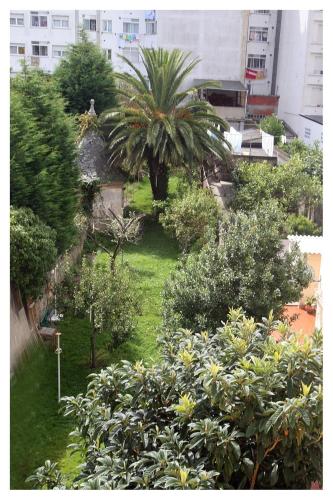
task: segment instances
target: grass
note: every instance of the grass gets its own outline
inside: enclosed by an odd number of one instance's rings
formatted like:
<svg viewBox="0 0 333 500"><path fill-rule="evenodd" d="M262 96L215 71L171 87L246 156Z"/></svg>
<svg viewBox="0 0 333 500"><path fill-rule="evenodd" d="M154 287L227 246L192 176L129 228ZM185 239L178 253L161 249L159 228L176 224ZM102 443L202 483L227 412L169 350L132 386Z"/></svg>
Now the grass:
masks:
<svg viewBox="0 0 333 500"><path fill-rule="evenodd" d="M76 467L80 462L80 457L76 454L71 456L66 448L68 441L68 434L72 429L72 422L60 414L57 399L57 378L56 356L51 348L39 343L27 352L11 380L11 489L25 489L30 487L24 480L30 474L48 458L59 462L62 472L74 476ZM175 265L178 254L177 246L164 232L161 226L155 222L146 220L143 238L137 245L129 245L124 249L123 258L133 268L133 278L143 295L142 314L139 318L135 336L111 352L106 349L106 339L101 335L98 339L98 363L100 367L125 359L132 361L140 359L150 363L159 359L159 354L156 339L161 322L161 292L165 280ZM62 396L75 395L86 390L87 376L90 372L89 363L89 324L86 319L66 318L61 323L59 328L62 333L61 341L63 352L61 357L62 369ZM132 199L130 207L138 211L151 213L151 195L149 181L145 180L141 183L132 184L130 190ZM174 193L177 188L177 179L170 178L170 191Z"/></svg>

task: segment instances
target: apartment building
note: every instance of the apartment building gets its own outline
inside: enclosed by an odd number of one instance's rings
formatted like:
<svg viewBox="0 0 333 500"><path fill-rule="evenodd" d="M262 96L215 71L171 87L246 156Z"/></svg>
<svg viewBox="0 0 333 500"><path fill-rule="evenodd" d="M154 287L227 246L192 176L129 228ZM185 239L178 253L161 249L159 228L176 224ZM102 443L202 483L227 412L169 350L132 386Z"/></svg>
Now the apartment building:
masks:
<svg viewBox="0 0 333 500"><path fill-rule="evenodd" d="M277 70L276 94L280 96L278 114L303 141L308 144L318 141L322 146L323 136L323 12L318 10L310 11L282 11L282 17Z"/></svg>
<svg viewBox="0 0 333 500"><path fill-rule="evenodd" d="M209 80L217 80L221 82L222 89L205 88L200 95L210 101L220 116L225 118L238 130L242 130L246 117L259 119L273 112L278 114L304 142L311 143L317 139L322 140L322 11L226 10L211 11L133 10L67 10L61 11L10 11L10 63L12 75L20 70L20 61L24 59L30 64L51 73L65 53L67 45L78 40L79 31L82 26L92 41L101 47L106 57L117 71L129 70L118 54L126 55L142 72L144 68L139 53L139 47L163 47L167 49L178 48L193 55L201 60L185 84L199 83Z"/></svg>

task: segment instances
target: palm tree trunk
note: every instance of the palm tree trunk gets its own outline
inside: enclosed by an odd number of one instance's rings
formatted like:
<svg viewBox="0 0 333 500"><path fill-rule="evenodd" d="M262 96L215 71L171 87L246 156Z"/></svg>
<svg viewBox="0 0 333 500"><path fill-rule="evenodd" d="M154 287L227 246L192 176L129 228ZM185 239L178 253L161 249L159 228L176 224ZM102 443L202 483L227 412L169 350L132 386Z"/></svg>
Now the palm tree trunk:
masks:
<svg viewBox="0 0 333 500"><path fill-rule="evenodd" d="M149 173L149 177L154 201L162 201L166 199L168 194L168 168L164 165L159 163L158 158L153 157L151 153L148 157Z"/></svg>

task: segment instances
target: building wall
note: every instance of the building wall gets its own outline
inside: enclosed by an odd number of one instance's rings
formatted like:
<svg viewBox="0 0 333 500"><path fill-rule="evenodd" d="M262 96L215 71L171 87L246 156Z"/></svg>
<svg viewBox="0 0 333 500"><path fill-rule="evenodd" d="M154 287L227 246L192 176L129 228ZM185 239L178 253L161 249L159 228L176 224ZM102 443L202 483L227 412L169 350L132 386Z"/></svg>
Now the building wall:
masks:
<svg viewBox="0 0 333 500"><path fill-rule="evenodd" d="M255 95L271 95L271 87L273 67L276 29L277 11L271 10L266 13L258 13L258 11L250 11L248 20L247 33L246 64L248 68L248 57L250 54L266 56L264 78L255 80L251 79L246 79L246 84L250 86L250 94ZM250 40L251 28L267 28L267 41L262 41Z"/></svg>
<svg viewBox="0 0 333 500"><path fill-rule="evenodd" d="M169 11L158 11L158 29L157 42L159 46L169 49L179 48L184 51L190 51L192 55L202 59L191 74L191 79L200 79L239 80L244 83L244 55L246 47L246 39L243 35L244 18L248 15L245 11Z"/></svg>
<svg viewBox="0 0 333 500"><path fill-rule="evenodd" d="M300 116L301 114L322 116L323 112L323 104L322 91L323 87L322 64L322 11L283 11L280 38L280 45L277 72L277 93L280 97L279 101L278 116L286 122L301 139L310 144L317 139L321 140L322 126ZM310 137L307 137L306 128L311 128Z"/></svg>

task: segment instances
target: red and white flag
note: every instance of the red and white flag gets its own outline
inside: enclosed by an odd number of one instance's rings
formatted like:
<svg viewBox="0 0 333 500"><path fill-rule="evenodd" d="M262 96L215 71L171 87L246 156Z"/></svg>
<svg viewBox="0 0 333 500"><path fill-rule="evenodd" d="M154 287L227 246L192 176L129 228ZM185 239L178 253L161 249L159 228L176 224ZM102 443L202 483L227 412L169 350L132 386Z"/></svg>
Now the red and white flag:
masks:
<svg viewBox="0 0 333 500"><path fill-rule="evenodd" d="M246 68L245 74L245 78L252 79L256 79L257 77L257 71L255 70L251 70L253 69Z"/></svg>

